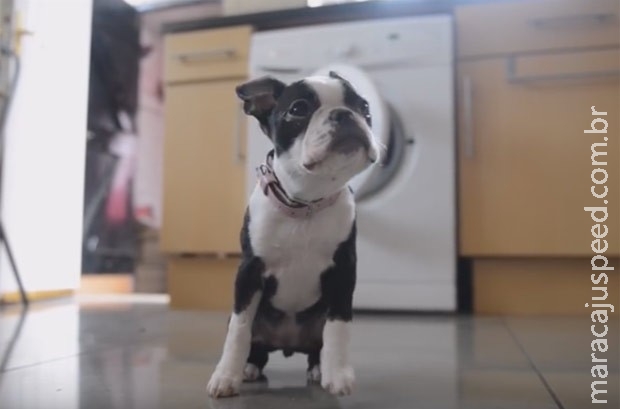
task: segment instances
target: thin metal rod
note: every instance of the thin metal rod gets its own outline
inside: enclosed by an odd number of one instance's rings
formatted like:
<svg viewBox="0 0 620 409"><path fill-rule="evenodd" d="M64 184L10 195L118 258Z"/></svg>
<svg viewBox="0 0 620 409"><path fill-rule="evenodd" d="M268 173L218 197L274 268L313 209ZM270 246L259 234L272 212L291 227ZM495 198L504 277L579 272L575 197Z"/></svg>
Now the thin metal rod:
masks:
<svg viewBox="0 0 620 409"><path fill-rule="evenodd" d="M245 114L243 110L243 105L235 102L236 106L236 114L234 127L235 139L234 154L234 162L238 164L243 164L245 161L245 156L242 151L242 134L246 132L245 128L247 124Z"/></svg>
<svg viewBox="0 0 620 409"><path fill-rule="evenodd" d="M11 268L13 272L14 277L17 284L21 299L23 305L26 306L30 303L24 287L13 253L2 222L0 220L0 241L4 244L8 258L9 263Z"/></svg>
<svg viewBox="0 0 620 409"><path fill-rule="evenodd" d="M13 99L20 74L21 64L19 56L11 50L2 48L1 54L13 58L15 63L15 71L10 86L6 101L0 112L0 205L2 202L2 174L4 162L4 150L5 128L11 105ZM14 255L11 248L10 243L2 222L0 213L0 244L4 244L8 257L19 291L23 306L27 306L29 302Z"/></svg>
<svg viewBox="0 0 620 409"><path fill-rule="evenodd" d="M25 306L25 308L21 310L20 314L19 319L11 337L8 342L5 351L4 351L0 360L0 373L2 373L8 368L8 364L16 346L22 332L27 315L28 311L28 306ZM2 380L2 377L0 377L0 384Z"/></svg>
<svg viewBox="0 0 620 409"><path fill-rule="evenodd" d="M206 62L216 59L233 59L236 55L236 50L230 46L225 48L221 48L201 51L186 53L177 54L173 58L177 59L181 62L186 64Z"/></svg>
<svg viewBox="0 0 620 409"><path fill-rule="evenodd" d="M473 158L475 153L475 137L473 127L473 86L471 77L467 76L462 79L463 95L464 127L464 152L466 157Z"/></svg>

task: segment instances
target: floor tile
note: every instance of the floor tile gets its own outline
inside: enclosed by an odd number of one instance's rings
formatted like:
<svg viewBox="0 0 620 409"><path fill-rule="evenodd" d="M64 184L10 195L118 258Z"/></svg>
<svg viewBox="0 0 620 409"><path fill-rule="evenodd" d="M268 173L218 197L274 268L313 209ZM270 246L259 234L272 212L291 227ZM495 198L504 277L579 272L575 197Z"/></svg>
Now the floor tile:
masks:
<svg viewBox="0 0 620 409"><path fill-rule="evenodd" d="M545 371L543 375L561 403L564 409L588 409L592 408L605 409L616 409L620 407L619 388L620 390L620 376L616 373L612 373L606 378L607 386L597 385L597 390L607 390L607 393L599 393L594 396L599 400L606 400L606 403L592 403L592 382L595 380L600 381L601 379L592 377L588 371L568 372L561 372Z"/></svg>
<svg viewBox="0 0 620 409"><path fill-rule="evenodd" d="M591 349L591 341L597 337L592 335L591 328L592 322L586 318L544 317L546 318L506 318L506 323L518 341L539 370L569 370L588 369L592 366ZM619 322L616 318L612 318L607 322L609 330L607 337L610 349L603 355L608 359L609 369L617 372L620 368L620 358L618 346L620 342Z"/></svg>
<svg viewBox="0 0 620 409"><path fill-rule="evenodd" d="M482 369L531 369L531 364L526 355L505 324L502 319L481 317L459 320L459 334L458 341L460 365Z"/></svg>
<svg viewBox="0 0 620 409"><path fill-rule="evenodd" d="M459 408L483 409L552 408L558 408L537 374L531 371L499 370L464 370L461 374Z"/></svg>
<svg viewBox="0 0 620 409"><path fill-rule="evenodd" d="M9 314L3 314L0 324L0 351L11 349L10 357L3 360L3 370L30 365L33 365L55 359L72 356L80 352L79 343L79 316L80 310L78 305L72 303L70 304L56 305L51 307L30 312L26 315L21 315L16 312ZM16 334L20 335L17 342L13 342Z"/></svg>

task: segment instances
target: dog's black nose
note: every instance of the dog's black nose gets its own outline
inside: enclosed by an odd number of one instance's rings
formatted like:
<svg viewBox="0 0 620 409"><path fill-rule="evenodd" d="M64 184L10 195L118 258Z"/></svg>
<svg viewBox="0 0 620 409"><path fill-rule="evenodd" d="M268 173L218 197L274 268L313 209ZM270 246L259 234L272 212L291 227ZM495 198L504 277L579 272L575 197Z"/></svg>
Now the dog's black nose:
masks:
<svg viewBox="0 0 620 409"><path fill-rule="evenodd" d="M339 108L331 111L329 115L330 120L339 124L345 124L354 122L353 113L347 109Z"/></svg>

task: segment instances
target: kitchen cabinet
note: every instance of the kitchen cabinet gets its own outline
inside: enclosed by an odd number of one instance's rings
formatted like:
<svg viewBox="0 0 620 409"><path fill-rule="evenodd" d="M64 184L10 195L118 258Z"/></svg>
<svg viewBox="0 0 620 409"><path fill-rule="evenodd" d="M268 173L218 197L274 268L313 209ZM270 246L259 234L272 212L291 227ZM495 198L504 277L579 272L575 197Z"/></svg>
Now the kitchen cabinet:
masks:
<svg viewBox="0 0 620 409"><path fill-rule="evenodd" d="M459 203L459 254L471 260L474 312L493 314L587 314L588 310L580 307L589 297L593 233L591 228L595 223L584 207L608 207L608 218L603 222L608 228L606 256L615 270L607 271L610 283L617 283L620 248L620 191L619 142L620 110L620 42L619 3L614 0L544 0L476 4L457 7L455 13L457 32L457 63ZM607 121L607 134L584 133L598 117ZM605 188L592 182L594 169L605 169L594 174L609 189L605 198L595 198L591 191L593 184L600 194ZM610 303L619 300L617 287L610 284ZM593 149L606 155L593 156ZM604 127L600 120L597 129ZM593 110L607 114L593 114Z"/></svg>
<svg viewBox="0 0 620 409"><path fill-rule="evenodd" d="M593 223L583 208L587 206L603 206L602 200L594 198L590 191L592 170L591 147L593 143L608 143L595 149L607 152L608 195L606 199L611 206L619 203L618 127L620 123L619 83L620 57L618 46L618 3L597 0L587 3L593 6L586 8L581 1L556 1L524 2L463 7L456 15L460 43L458 68L459 130L460 250L466 256L584 256L592 254L590 229ZM583 134L593 121L591 107L607 112L608 134ZM613 232L608 238L610 254L618 255L620 250L619 234ZM497 20L511 16L505 47L494 36L502 37L503 28ZM609 211L608 226L620 226L619 212ZM519 25L526 15L529 21L549 24L541 28L532 23ZM580 40L563 34L581 31ZM598 16L616 15L615 21L609 18L594 19L592 13ZM504 15L498 13L505 6Z"/></svg>
<svg viewBox="0 0 620 409"><path fill-rule="evenodd" d="M166 35L165 42L165 124L163 195L163 215L161 235L161 248L168 256L168 290L173 308L229 309L231 305L232 283L239 260L240 248L239 236L246 204L245 189L245 157L246 119L234 89L248 78L248 54L251 31L249 26L234 27Z"/></svg>
<svg viewBox="0 0 620 409"><path fill-rule="evenodd" d="M484 59L459 63L459 79L461 90L460 135L459 139L461 250L465 256L491 255L570 256L591 254L591 219L582 207L604 205L601 200L593 197L590 190L592 169L591 147L594 142L605 143L602 134L584 134L593 119L591 106L608 113L605 117L610 125L607 144L596 149L608 152L605 168L609 177L606 185L610 188L606 199L610 203L619 204L620 171L616 153L620 151L617 134L620 123L619 81L617 76L605 75L620 70L620 53L615 49L516 57ZM608 237L610 251L616 254L620 248L619 235L615 232ZM620 226L620 212L610 211L606 223L610 228ZM517 72L509 73L509 63L517 64Z"/></svg>
<svg viewBox="0 0 620 409"><path fill-rule="evenodd" d="M168 262L168 291L170 295L170 308L177 309L231 310L233 303L234 273L238 266L238 258L185 257L171 256Z"/></svg>
<svg viewBox="0 0 620 409"><path fill-rule="evenodd" d="M476 313L494 315L500 313L508 313L512 315L589 315L592 310L583 306L592 296L589 265L590 260L583 258L520 258L482 258L474 260L474 286L476 294ZM617 306L619 301L620 274L608 274L609 299L605 301ZM619 259L609 261L617 268ZM619 314L616 309L612 315L617 319Z"/></svg>
<svg viewBox="0 0 620 409"><path fill-rule="evenodd" d="M169 86L166 91L166 131L164 171L164 211L162 235L163 247L168 253L193 253L239 254L239 234L246 202L244 187L245 164L242 150L244 146L245 128L240 122L245 119L236 100L235 87L240 81L236 79L193 83Z"/></svg>
<svg viewBox="0 0 620 409"><path fill-rule="evenodd" d="M246 26L177 34L166 37L164 179L162 249L168 253L228 255L240 253L239 234L245 206L244 173L245 119L234 88L247 79L247 54L251 30Z"/></svg>

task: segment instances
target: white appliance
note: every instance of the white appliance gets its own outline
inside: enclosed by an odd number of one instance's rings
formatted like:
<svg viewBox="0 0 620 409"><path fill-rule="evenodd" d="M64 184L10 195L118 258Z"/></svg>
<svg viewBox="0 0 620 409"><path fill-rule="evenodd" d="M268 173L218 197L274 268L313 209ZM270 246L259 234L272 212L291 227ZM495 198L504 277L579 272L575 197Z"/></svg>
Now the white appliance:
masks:
<svg viewBox="0 0 620 409"><path fill-rule="evenodd" d="M377 166L356 177L352 182L358 200L358 279L354 302L356 309L450 311L456 309L456 222L453 60L453 29L451 16L438 15L334 24L261 32L253 36L250 60L252 78L268 74L288 83L316 73L327 73L331 68L350 81L369 101L375 135L387 148L384 166ZM249 120L247 184L249 196L256 183L255 169L264 159L271 145L254 120Z"/></svg>

